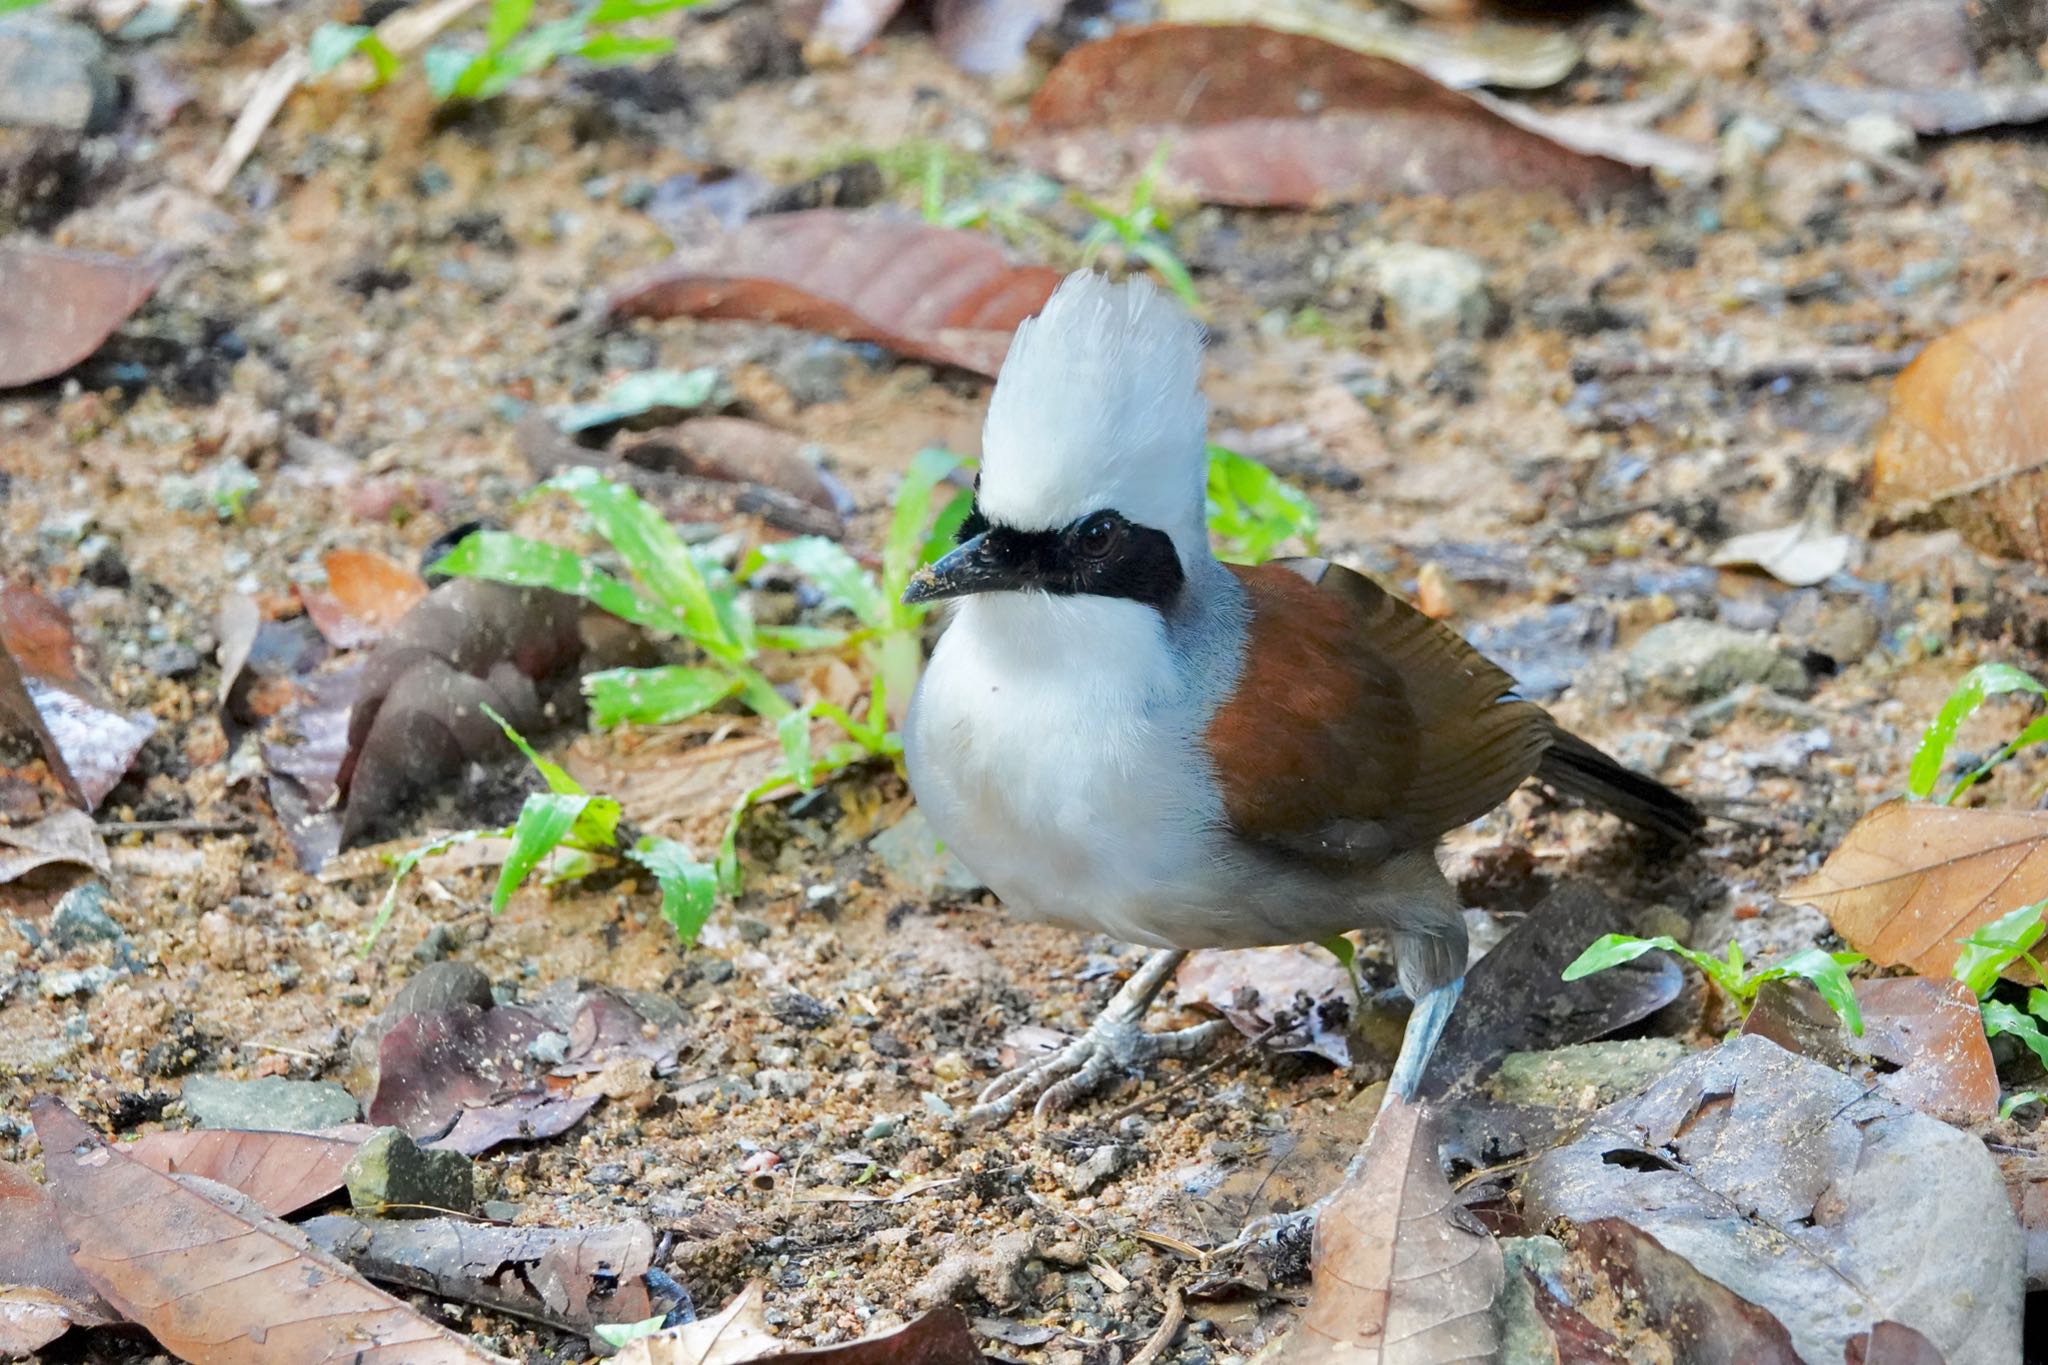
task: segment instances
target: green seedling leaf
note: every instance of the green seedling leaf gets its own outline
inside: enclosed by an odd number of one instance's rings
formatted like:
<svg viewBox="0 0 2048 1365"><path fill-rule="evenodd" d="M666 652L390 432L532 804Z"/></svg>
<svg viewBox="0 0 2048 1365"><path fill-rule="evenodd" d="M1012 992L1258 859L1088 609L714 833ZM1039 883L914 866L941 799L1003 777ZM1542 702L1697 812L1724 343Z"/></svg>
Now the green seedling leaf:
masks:
<svg viewBox="0 0 2048 1365"><path fill-rule="evenodd" d="M459 845L487 838L509 838L513 832L510 827L490 829L473 829L454 833L413 848L396 859L392 878L373 922L366 934L360 952L366 955L388 925L395 909L395 897L401 884L425 858L444 852Z"/></svg>
<svg viewBox="0 0 2048 1365"><path fill-rule="evenodd" d="M1854 952L1829 954L1818 949L1804 950L1752 975L1746 972L1741 947L1730 941L1725 959L1683 946L1669 936L1642 937L1608 933L1590 945L1561 974L1567 982L1625 963L1654 949L1670 952L1698 968L1722 992L1746 1007L1764 981L1793 976L1811 981L1854 1034L1862 1035L1862 1019L1845 969L1865 959Z"/></svg>
<svg viewBox="0 0 2048 1365"><path fill-rule="evenodd" d="M607 26L661 15L696 6L701 0L600 0L587 14L587 22L593 26Z"/></svg>
<svg viewBox="0 0 2048 1365"><path fill-rule="evenodd" d="M821 537L805 536L762 546L755 552L762 561L789 566L821 587L831 600L851 610L862 623L872 629L886 628L891 621L891 604L876 581L842 546Z"/></svg>
<svg viewBox="0 0 2048 1365"><path fill-rule="evenodd" d="M2026 748L2048 741L2048 714L2035 718L1996 753L1961 778L1945 799L1947 804L1954 804L1975 785L1998 767Z"/></svg>
<svg viewBox="0 0 2048 1365"><path fill-rule="evenodd" d="M1862 1017L1846 968L1866 960L1862 955L1853 953L1829 953L1818 948L1809 948L1795 953L1748 979L1748 995L1753 998L1756 988L1769 979L1800 978L1812 983L1824 1000L1856 1037L1864 1034Z"/></svg>
<svg viewBox="0 0 2048 1365"><path fill-rule="evenodd" d="M575 51L575 55L596 64L609 65L628 61L639 57L665 55L675 48L675 39L662 37L633 37L609 33L599 33L585 40Z"/></svg>
<svg viewBox="0 0 2048 1365"><path fill-rule="evenodd" d="M694 944L714 907L718 884L717 869L696 859L684 845L672 840L646 835L626 855L653 874L661 891L661 912L683 944Z"/></svg>
<svg viewBox="0 0 2048 1365"><path fill-rule="evenodd" d="M814 767L810 730L816 702L797 709L777 722L777 736L783 750L788 777L802 790L808 792L814 786L813 771Z"/></svg>
<svg viewBox="0 0 2048 1365"><path fill-rule="evenodd" d="M308 42L307 60L310 73L315 76L325 75L355 53L373 33L371 26L356 24L342 24L330 22L321 25L312 35Z"/></svg>
<svg viewBox="0 0 2048 1365"><path fill-rule="evenodd" d="M2040 966L2031 955L2031 951L2044 935L2043 914L2048 908L2048 900L2017 908L1981 927L1964 939L1952 973L1981 1001L1988 995L2006 967L2023 959L2041 975Z"/></svg>
<svg viewBox="0 0 2048 1365"><path fill-rule="evenodd" d="M485 37L488 52L495 53L501 51L526 28L532 17L535 0L491 0L486 25Z"/></svg>
<svg viewBox="0 0 2048 1365"><path fill-rule="evenodd" d="M702 712L740 691L740 679L721 670L680 666L644 668L616 668L585 675L581 686L590 703L592 720L602 728L624 723L651 724L671 723Z"/></svg>
<svg viewBox="0 0 2048 1365"><path fill-rule="evenodd" d="M1998 1118L2002 1121L2010 1118L2017 1109L2027 1104L2040 1103L2048 1103L2048 1096L2037 1090L2025 1090L2014 1092L2004 1098L1999 1107Z"/></svg>
<svg viewBox="0 0 2048 1365"><path fill-rule="evenodd" d="M659 409L693 410L710 402L719 390L720 376L716 369L706 367L687 371L653 370L629 374L607 387L595 401L558 408L552 413L559 429L570 434L596 427L609 425Z"/></svg>
<svg viewBox="0 0 2048 1365"><path fill-rule="evenodd" d="M479 531L465 538L431 567L430 572L481 578L525 587L546 587L581 598L625 620L668 634L685 634L682 618L573 552L548 543L497 531Z"/></svg>
<svg viewBox="0 0 2048 1365"><path fill-rule="evenodd" d="M465 83L472 67L482 64L480 55L438 44L427 48L422 55L422 68L432 94L439 101L445 102L459 97L458 92Z"/></svg>
<svg viewBox="0 0 2048 1365"><path fill-rule="evenodd" d="M586 791L559 765L539 754L507 720L488 704L480 704L479 708L485 716L498 725L510 741L543 777L555 794L579 796L587 795Z"/></svg>
<svg viewBox="0 0 2048 1365"><path fill-rule="evenodd" d="M742 641L729 630L701 567L670 524L631 489L583 466L556 475L543 486L570 495L590 518L598 532L612 545L631 573L655 600L673 609L680 618L683 636L707 651L730 662L744 655Z"/></svg>
<svg viewBox="0 0 2048 1365"><path fill-rule="evenodd" d="M835 650L847 644L852 637L845 630L794 625L778 626L760 625L755 627L756 642L759 647L796 653Z"/></svg>
<svg viewBox="0 0 2048 1365"><path fill-rule="evenodd" d="M1937 784L1957 728L1991 696L2024 691L2048 699L2048 688L2021 669L2002 663L1986 663L1973 668L1956 686L1923 736L1909 768L1908 790L1915 798L1928 799Z"/></svg>
<svg viewBox="0 0 2048 1365"><path fill-rule="evenodd" d="M1313 503L1304 493L1285 482L1264 465L1214 443L1208 447L1207 499L1210 527L1223 544L1225 558L1241 562L1261 562L1290 537L1298 538L1312 552L1319 520Z"/></svg>
<svg viewBox="0 0 2048 1365"><path fill-rule="evenodd" d="M1174 294L1192 309L1200 309L1201 299L1187 268L1165 243L1155 237L1147 237L1132 246L1133 254L1147 265L1165 281Z"/></svg>
<svg viewBox="0 0 2048 1365"><path fill-rule="evenodd" d="M598 1338L615 1348L622 1348L631 1342L661 1332L666 1318L662 1314L638 1322L625 1324L594 1324L592 1330Z"/></svg>
<svg viewBox="0 0 2048 1365"><path fill-rule="evenodd" d="M2048 1036L2044 1036L2039 1021L2032 1015L2004 1002L1989 999L1981 1004L1986 1037L1995 1037L2006 1033L2015 1037L2032 1052L2044 1066L2048 1066Z"/></svg>
<svg viewBox="0 0 2048 1365"><path fill-rule="evenodd" d="M972 504L972 493L965 490L951 498L934 523L933 506L939 486L963 463L959 457L941 448L920 449L906 471L899 486L884 546L881 591L892 605L898 604L912 574L924 562L945 552ZM949 526L943 524L952 516L955 504L959 505L958 518Z"/></svg>
<svg viewBox="0 0 2048 1365"><path fill-rule="evenodd" d="M511 831L512 848L501 870L491 909L494 914L501 911L519 885L548 854L567 840L586 811L597 798L549 792L529 795Z"/></svg>

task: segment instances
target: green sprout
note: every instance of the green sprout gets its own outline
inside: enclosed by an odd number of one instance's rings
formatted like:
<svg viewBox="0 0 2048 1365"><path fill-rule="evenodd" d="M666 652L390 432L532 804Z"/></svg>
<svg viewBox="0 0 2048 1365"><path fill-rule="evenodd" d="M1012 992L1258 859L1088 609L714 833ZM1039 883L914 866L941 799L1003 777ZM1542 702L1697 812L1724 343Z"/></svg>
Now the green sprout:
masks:
<svg viewBox="0 0 2048 1365"><path fill-rule="evenodd" d="M421 67L432 92L439 101L481 101L500 95L517 79L540 72L561 58L571 57L606 66L673 51L674 38L634 36L619 31L620 26L693 6L701 0L587 0L565 16L536 22L536 0L490 0L480 49L437 44L423 53ZM330 71L358 52L373 66L372 88L388 83L401 71L400 59L369 26L328 22L314 33L308 44L308 66L316 77Z"/></svg>
<svg viewBox="0 0 2048 1365"><path fill-rule="evenodd" d="M1746 1014L1761 986L1768 981L1791 978L1808 980L1855 1036L1863 1033L1862 1017L1846 969L1865 960L1861 954L1809 948L1793 953L1772 966L1752 972L1747 971L1741 947L1731 940L1724 959L1686 947L1667 935L1647 937L1609 933L1594 941L1561 973L1564 981L1575 981L1596 972L1617 966L1656 949L1670 952L1696 967Z"/></svg>
<svg viewBox="0 0 2048 1365"><path fill-rule="evenodd" d="M1218 541L1220 557L1232 563L1261 563L1290 538L1298 539L1309 553L1315 552L1318 517L1313 503L1302 491L1283 480L1262 464L1218 444L1208 446L1207 493L1209 527Z"/></svg>
<svg viewBox="0 0 2048 1365"><path fill-rule="evenodd" d="M1924 734L1909 767L1908 791L1917 798L1930 799L1939 781L1958 727L1991 696L2024 693L2048 700L2048 687L2021 669L2002 663L1985 663L1973 668L1955 687ZM1992 771L2024 749L2048 740L2048 714L2035 717L1997 752L1961 777L1943 800L1952 805Z"/></svg>
<svg viewBox="0 0 2048 1365"><path fill-rule="evenodd" d="M1084 195L1076 195L1076 202L1096 220L1082 240L1082 266L1087 267L1112 243L1118 244L1126 255L1150 267L1188 307L1199 309L1202 305L1189 271L1170 245L1171 219L1153 203L1156 184L1170 152L1170 144L1162 139L1130 193L1125 207L1120 209Z"/></svg>

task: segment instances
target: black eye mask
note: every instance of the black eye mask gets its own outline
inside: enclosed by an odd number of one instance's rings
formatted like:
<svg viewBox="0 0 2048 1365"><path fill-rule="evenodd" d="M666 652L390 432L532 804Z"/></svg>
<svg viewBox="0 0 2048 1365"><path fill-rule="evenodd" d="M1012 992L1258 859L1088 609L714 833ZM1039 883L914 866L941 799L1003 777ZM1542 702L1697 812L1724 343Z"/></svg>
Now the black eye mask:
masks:
<svg viewBox="0 0 2048 1365"><path fill-rule="evenodd" d="M1061 530L1025 531L990 523L977 502L960 529L961 544L982 537L980 558L1014 590L1037 590L1066 595L1088 595L1130 599L1162 610L1176 599L1185 577L1174 543L1164 531L1132 523L1112 509L1090 513Z"/></svg>

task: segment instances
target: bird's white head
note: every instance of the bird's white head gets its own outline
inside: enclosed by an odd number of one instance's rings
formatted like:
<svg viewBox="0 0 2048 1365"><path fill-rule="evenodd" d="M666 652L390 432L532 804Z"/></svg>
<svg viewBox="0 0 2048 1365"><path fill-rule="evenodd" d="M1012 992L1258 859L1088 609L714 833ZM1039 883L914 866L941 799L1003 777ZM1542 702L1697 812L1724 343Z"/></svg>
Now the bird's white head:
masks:
<svg viewBox="0 0 2048 1365"><path fill-rule="evenodd" d="M1059 530L1092 513L1111 509L1136 524L1164 531L1184 557L1206 552L1205 485L1206 404L1200 389L1202 330L1177 301L1141 278L1118 283L1092 271L1069 274L1037 316L1019 326L999 376L984 429L980 508L992 523L1029 531Z"/></svg>

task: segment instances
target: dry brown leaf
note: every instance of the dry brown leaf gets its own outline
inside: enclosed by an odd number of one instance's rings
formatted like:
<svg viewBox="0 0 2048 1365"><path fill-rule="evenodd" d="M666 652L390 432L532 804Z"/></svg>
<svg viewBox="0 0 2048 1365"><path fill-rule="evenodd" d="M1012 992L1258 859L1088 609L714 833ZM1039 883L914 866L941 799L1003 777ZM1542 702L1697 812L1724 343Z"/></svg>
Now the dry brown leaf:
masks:
<svg viewBox="0 0 2048 1365"><path fill-rule="evenodd" d="M774 322L856 340L875 342L901 354L994 376L1016 325L1040 307L1060 280L1059 272L1041 266L1012 266L995 243L977 234L932 226L885 214L822 209L755 219L640 276L612 293L609 311L625 317L708 317Z"/></svg>
<svg viewBox="0 0 2048 1365"><path fill-rule="evenodd" d="M64 1335L74 1323L71 1305L59 1296L38 1288L0 1284L0 1360L35 1359L40 1348Z"/></svg>
<svg viewBox="0 0 2048 1365"><path fill-rule="evenodd" d="M0 390L29 384L58 375L87 358L148 299L169 269L170 260L160 257L133 259L97 253L67 251L24 241L0 248Z"/></svg>
<svg viewBox="0 0 2048 1365"><path fill-rule="evenodd" d="M757 1280L748 1282L734 1299L716 1315L628 1343L614 1359L616 1365L743 1365L777 1353L785 1344L768 1329L764 1309L765 1284Z"/></svg>
<svg viewBox="0 0 2048 1365"><path fill-rule="evenodd" d="M1458 1205L1443 1174L1427 1107L1395 1102L1381 1112L1359 1170L1346 1181L1317 1219L1312 1267L1314 1284L1311 1300L1286 1358L1294 1365L1438 1365L1442 1362L1490 1359L1500 1347L1490 1310L1504 1283L1503 1256L1490 1234Z"/></svg>
<svg viewBox="0 0 2048 1365"><path fill-rule="evenodd" d="M0 1311L0 1324L13 1323L13 1330L28 1331L48 1326L50 1301L61 1305L67 1322L86 1327L118 1322L119 1316L72 1263L58 1225L56 1208L46 1189L14 1165L0 1161L0 1284L35 1291L46 1298L31 1296L8 1300L20 1306ZM7 1326L0 1326L0 1340L4 1340Z"/></svg>
<svg viewBox="0 0 2048 1365"><path fill-rule="evenodd" d="M216 1365L288 1361L310 1365L501 1365L502 1358L484 1352L372 1286L227 1186L166 1176L124 1156L51 1096L40 1096L30 1105L61 1227L77 1269L121 1312L150 1331L166 1349L186 1359Z"/></svg>
<svg viewBox="0 0 2048 1365"><path fill-rule="evenodd" d="M0 667L0 733L37 736L49 766L70 793L88 809L96 807L119 782L157 725L148 713L125 714L113 708L78 667L77 648L67 613L25 584L0 582L0 653L11 661ZM20 702L25 694L35 715L26 717Z"/></svg>
<svg viewBox="0 0 2048 1365"><path fill-rule="evenodd" d="M1846 1072L1900 1104L1959 1122L1990 1118L1997 1110L2002 1092L1976 1000L1959 980L1909 976L1853 982L1865 1029L1861 1036L1849 1035L1839 1018L1809 983L1792 978L1763 983L1741 1032L1764 1037L1780 1046Z"/></svg>
<svg viewBox="0 0 2048 1365"><path fill-rule="evenodd" d="M1457 90L1485 86L1539 90L1559 83L1583 60L1583 52L1568 32L1551 27L1496 21L1446 26L1405 23L1391 10L1351 5L1341 0L1162 0L1159 17L1178 23L1253 23L1274 30L1307 34L1362 52L1404 63Z"/></svg>
<svg viewBox="0 0 2048 1365"><path fill-rule="evenodd" d="M165 1175L195 1175L234 1188L263 1207L272 1217L284 1218L342 1189L344 1169L361 1145L361 1139L288 1132L210 1129L150 1134L118 1147L123 1155Z"/></svg>
<svg viewBox="0 0 2048 1365"><path fill-rule="evenodd" d="M1888 417L1878 434L1873 466L1875 498L1902 513L1931 508L1987 553L2048 561L2048 354L2048 280L2018 292L2001 310L1978 317L1932 342L1895 380Z"/></svg>
<svg viewBox="0 0 2048 1365"><path fill-rule="evenodd" d="M309 617L331 645L343 651L378 642L429 590L424 580L408 566L379 553L341 548L322 558L328 584L324 590L298 590Z"/></svg>
<svg viewBox="0 0 2048 1365"><path fill-rule="evenodd" d="M1453 194L1493 187L1530 191L1551 190L1584 202L1644 183L1638 168L1571 148L1527 126L1533 116L1518 111L1514 119L1411 68L1312 37L1244 25L1155 24L1123 30L1070 51L1039 88L1019 156L1042 171L1105 191L1131 183L1165 140L1162 186L1213 203L1302 208L1408 194Z"/></svg>
<svg viewBox="0 0 2048 1365"><path fill-rule="evenodd" d="M1783 893L1783 900L1818 907L1848 944L1881 966L1905 965L1925 977L1950 976L1963 938L2000 915L2048 896L2048 811L1956 808L1899 800L1878 807L1858 821L1818 871Z"/></svg>

